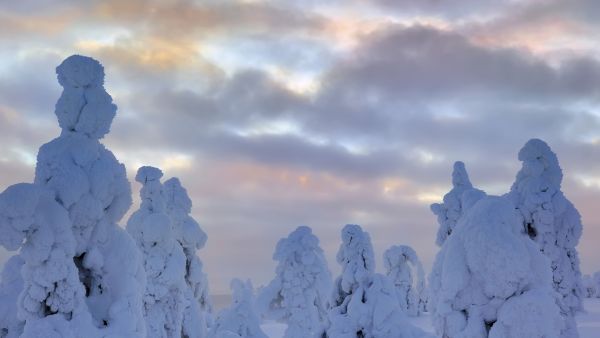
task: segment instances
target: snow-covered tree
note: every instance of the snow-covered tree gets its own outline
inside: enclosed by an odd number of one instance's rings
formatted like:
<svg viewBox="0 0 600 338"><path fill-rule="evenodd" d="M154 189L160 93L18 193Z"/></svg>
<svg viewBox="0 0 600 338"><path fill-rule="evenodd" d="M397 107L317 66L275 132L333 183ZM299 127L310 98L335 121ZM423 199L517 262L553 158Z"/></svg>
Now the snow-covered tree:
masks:
<svg viewBox="0 0 600 338"><path fill-rule="evenodd" d="M431 337L421 330L411 325L397 302L395 289L390 280L385 276L375 273L375 261L370 236L357 225L345 225L342 231L342 243L337 255L337 260L342 266L342 274L335 280L332 307L329 311L330 327L320 336L331 338L403 338Z"/></svg>
<svg viewBox="0 0 600 338"><path fill-rule="evenodd" d="M235 278L231 283L231 287L233 295L233 302L231 306L221 311L218 315L214 325L211 327L208 338L268 338L260 327L260 318L255 307L253 288L249 280L245 282Z"/></svg>
<svg viewBox="0 0 600 338"><path fill-rule="evenodd" d="M207 236L200 226L190 215L192 206L192 202L185 189L177 178L172 178L164 182L163 186L166 203L166 211L171 220L175 237L181 246L186 257L185 274L185 280L187 284L184 294L186 301L186 307L184 311L183 326L184 337L205 337L207 333L207 328L212 322L212 303L210 299L207 276L203 271L203 264L195 252L205 247Z"/></svg>
<svg viewBox="0 0 600 338"><path fill-rule="evenodd" d="M425 310L425 280L423 267L414 249L408 246L402 245L397 245L389 248L384 254L384 263L387 276L395 287L397 298L401 308L408 314L412 316L417 316Z"/></svg>
<svg viewBox="0 0 600 338"><path fill-rule="evenodd" d="M163 174L159 169L152 167L140 167L135 179L143 185L140 193L141 199L140 209L132 214L127 224L127 230L135 240L143 256L147 283L144 295L144 312L148 337L157 338L182 338L183 324L183 314L186 307L185 292L187 285L185 281L186 269L186 258L173 230L170 217L166 214L166 204L160 179Z"/></svg>
<svg viewBox="0 0 600 338"><path fill-rule="evenodd" d="M445 241L452 232L462 214L471 206L480 199L485 196L484 192L473 187L463 162L457 161L454 165L452 176L452 181L453 187L443 198L443 203L436 203L431 205L431 210L438 218L439 228L437 234L436 244L441 247Z"/></svg>
<svg viewBox="0 0 600 338"><path fill-rule="evenodd" d="M17 320L24 323L24 332L21 337L39 337L34 333L44 328L62 337L84 337L91 326L91 317L84 300L84 289L79 280L78 271L73 261L75 253L75 242L71 229L71 224L66 210L56 202L51 192L37 185L21 183L11 186L0 195L0 244L9 250L21 250L4 272L3 281L12 285L2 285L10 289L19 289L16 311ZM12 313L8 313L6 319L10 327L5 327L7 336L18 336L19 326ZM9 281L6 274L11 271L20 273L22 280L16 279ZM2 304L5 311L14 307ZM21 266L20 271L13 271Z"/></svg>
<svg viewBox="0 0 600 338"><path fill-rule="evenodd" d="M529 239L523 230L521 219L510 200L503 197L486 197L475 204L458 222L452 234L446 241L436 259L436 264L440 265L440 285L430 299L430 305L434 326L440 336L450 338L466 337L475 338L540 338L559 337L563 324L557 302L557 297L552 288L552 278L549 261L539 250L536 244Z"/></svg>
<svg viewBox="0 0 600 338"><path fill-rule="evenodd" d="M40 148L37 160L35 183L51 191L55 200L67 211L74 239L75 262L78 269L79 278L85 288L85 298L96 327L100 329L102 336L145 337L144 319L142 313L142 292L144 288L143 267L135 244L129 235L116 224L131 206L131 191L124 166L117 161L112 153L99 142L109 131L116 109L109 94L103 89L104 71L100 62L88 57L75 55L66 59L57 68L58 81L64 89L56 105L55 112L62 131L60 136Z"/></svg>
<svg viewBox="0 0 600 338"><path fill-rule="evenodd" d="M284 338L301 338L312 337L319 332L322 332L327 323L327 304L331 289L331 276L322 250L319 245L319 241L308 226L300 226L287 237L278 242L273 259L279 262L276 269L276 277L259 293L258 302L260 311L267 316L288 323Z"/></svg>
<svg viewBox="0 0 600 338"><path fill-rule="evenodd" d="M561 296L560 307L567 324L562 336L572 338L577 336L574 314L582 308L582 298L583 290L578 253L576 248L582 233L581 217L577 210L561 191L562 173L557 157L546 143L538 139L533 139L528 141L520 151L518 157L522 163L522 167L519 171L508 195L516 206L523 218L523 227L528 233L530 238L538 244L542 252L550 259L553 274L554 288Z"/></svg>

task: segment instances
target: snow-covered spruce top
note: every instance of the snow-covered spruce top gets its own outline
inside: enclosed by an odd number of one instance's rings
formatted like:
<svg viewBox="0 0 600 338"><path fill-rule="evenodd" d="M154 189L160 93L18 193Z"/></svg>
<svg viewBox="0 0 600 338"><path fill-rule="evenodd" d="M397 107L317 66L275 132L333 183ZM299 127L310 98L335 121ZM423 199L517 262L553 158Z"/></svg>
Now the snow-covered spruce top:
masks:
<svg viewBox="0 0 600 338"><path fill-rule="evenodd" d="M384 263L386 271L386 275L395 286L398 299L401 307L407 314L415 316L419 314L424 309L425 301L425 277L422 265L414 249L409 246L403 245L394 245L384 252Z"/></svg>
<svg viewBox="0 0 600 338"><path fill-rule="evenodd" d="M474 188L470 180L463 162L457 160L454 165L452 176L452 182L453 186L452 190L445 195L443 199L443 203L436 203L431 205L431 210L438 218L439 227L436 240L436 245L441 246L452 232L460 216L471 206L480 199L485 196L484 192L478 189Z"/></svg>
<svg viewBox="0 0 600 338"><path fill-rule="evenodd" d="M94 139L100 139L109 132L112 121L115 116L117 108L112 102L112 97L104 90L104 70L102 65L92 58L78 55L74 55L64 60L57 68L58 81L64 89L62 94L56 105L55 113L63 133L68 132L82 133Z"/></svg>
<svg viewBox="0 0 600 338"><path fill-rule="evenodd" d="M192 207L192 202L188 195L186 190L181 184L178 178L174 177L164 182L163 187L163 192L165 196L167 212L172 219L174 229L177 238L180 242L184 249L197 250L202 249L205 245L207 241L207 234L201 229L199 224L190 216Z"/></svg>

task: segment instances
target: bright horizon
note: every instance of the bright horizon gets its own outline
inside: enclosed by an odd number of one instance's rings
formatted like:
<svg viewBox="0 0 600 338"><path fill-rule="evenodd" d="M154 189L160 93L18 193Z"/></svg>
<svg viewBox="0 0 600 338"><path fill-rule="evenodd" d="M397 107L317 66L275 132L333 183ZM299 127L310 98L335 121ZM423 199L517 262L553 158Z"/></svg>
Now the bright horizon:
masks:
<svg viewBox="0 0 600 338"><path fill-rule="evenodd" d="M578 247L583 273L600 271L600 210L600 51L599 4L591 0L561 1L466 1L450 6L437 1L333 0L327 3L291 1L109 1L98 2L24 1L0 4L0 191L13 184L33 181L37 148L60 134L53 107L61 92L54 68L71 53L96 57L106 68L106 88L119 108L110 133L102 142L126 165L135 201L129 214L136 209L140 186L132 180L139 165L157 165L168 177L179 177L193 199L193 215L210 238L199 254L207 271L212 294L227 294L232 277L251 278L256 287L267 283L274 275L272 256L277 241L301 225L309 225L320 239L334 275L339 271L335 256L344 224L359 223L372 237L379 270L383 251L393 244L412 245L429 271L435 254L436 217L428 208L450 190L453 161L464 161L474 186L494 195L508 192L520 165L516 154L529 138L543 138L558 156L564 175L562 190L581 213L585 232ZM6 252L0 252L0 265L7 258Z"/></svg>

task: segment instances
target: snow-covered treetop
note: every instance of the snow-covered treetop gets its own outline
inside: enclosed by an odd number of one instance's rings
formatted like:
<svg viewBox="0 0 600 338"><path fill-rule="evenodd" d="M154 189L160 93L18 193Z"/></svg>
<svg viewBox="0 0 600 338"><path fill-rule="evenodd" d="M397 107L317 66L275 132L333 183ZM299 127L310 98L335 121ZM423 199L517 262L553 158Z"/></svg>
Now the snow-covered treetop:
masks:
<svg viewBox="0 0 600 338"><path fill-rule="evenodd" d="M337 262L342 265L341 287L344 292L351 292L356 285L367 281L375 271L375 263L373 250L369 234L363 230L359 225L349 224L342 229L342 243L337 254Z"/></svg>
<svg viewBox="0 0 600 338"><path fill-rule="evenodd" d="M162 196L162 186L160 179L163 175L162 171L157 168L149 166L144 166L139 168L135 178L135 180L143 185L143 186L140 192L141 202L140 209L145 209L154 212L163 212L165 209L165 201Z"/></svg>
<svg viewBox="0 0 600 338"><path fill-rule="evenodd" d="M456 188L460 187L471 188L473 187L466 170L465 165L462 161L455 161L453 168L452 179L453 187Z"/></svg>
<svg viewBox="0 0 600 338"><path fill-rule="evenodd" d="M416 253L414 249L409 246L403 245L394 245L385 251L384 256L384 262L385 268L389 271L399 266L406 265L406 263L412 264L417 270L422 269L420 262Z"/></svg>
<svg viewBox="0 0 600 338"><path fill-rule="evenodd" d="M560 190L563 175L556 155L546 143L539 139L530 139L519 152L518 159L523 162L522 168L517 175L516 181L513 189L518 188L519 183L528 178L539 178L549 183L554 190Z"/></svg>
<svg viewBox="0 0 600 338"><path fill-rule="evenodd" d="M437 217L440 226L438 230L436 242L438 246L442 245L451 233L461 215L479 200L486 195L484 192L473 187L463 162L459 161L454 163L452 178L453 188L443 198L443 203L435 203L431 205L430 209Z"/></svg>
<svg viewBox="0 0 600 338"><path fill-rule="evenodd" d="M55 110L60 126L64 133L81 133L95 139L100 139L109 132L112 121L116 113L117 107L112 102L112 98L105 90L103 86L104 80L104 70L101 64L92 58L79 55L72 55L63 61L56 69L58 81L63 88L63 92L56 105Z"/></svg>
<svg viewBox="0 0 600 338"><path fill-rule="evenodd" d="M201 228L194 218L190 217L192 206L192 202L186 190L181 184L180 180L175 177L166 181L163 185L163 191L166 201L166 206L167 212L172 219L176 234L178 239L185 248L189 248L195 250L203 248L207 241L208 236Z"/></svg>
<svg viewBox="0 0 600 338"><path fill-rule="evenodd" d="M323 252L319 246L319 240L312 232L311 228L307 226L300 226L295 230L286 238L281 239L277 244L273 259L280 261L287 259L287 258L297 254L302 254L313 251L317 253ZM310 257L311 261L315 257ZM309 259L307 258L302 258L302 260Z"/></svg>

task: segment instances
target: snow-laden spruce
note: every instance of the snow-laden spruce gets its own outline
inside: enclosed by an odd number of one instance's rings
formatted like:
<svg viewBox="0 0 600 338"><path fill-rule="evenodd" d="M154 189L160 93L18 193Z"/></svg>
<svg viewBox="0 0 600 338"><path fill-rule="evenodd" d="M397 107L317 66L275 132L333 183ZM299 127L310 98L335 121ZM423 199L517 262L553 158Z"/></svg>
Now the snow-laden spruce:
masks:
<svg viewBox="0 0 600 338"><path fill-rule="evenodd" d="M183 314L186 307L185 290L187 285L185 281L186 269L186 258L173 230L170 217L166 214L166 203L160 178L164 175L159 169L152 167L140 167L135 178L143 186L140 193L141 203L139 210L132 214L127 224L127 230L135 240L142 253L147 282L144 297L144 313L148 337L159 338L182 338L183 322Z"/></svg>
<svg viewBox="0 0 600 338"><path fill-rule="evenodd" d="M327 323L327 305L331 290L331 277L323 251L320 247L318 238L314 235L309 227L301 226L292 232L287 238L281 239L278 243L273 257L278 263L276 270L276 276L269 285L262 289L258 298L259 310L267 317L286 322L288 326L283 337L290 338L301 338L312 337L319 332L323 331Z"/></svg>
<svg viewBox="0 0 600 338"><path fill-rule="evenodd" d="M337 260L342 266L342 272L335 282L332 303L332 307L329 311L330 327L320 336L328 338L403 338L431 337L408 322L406 317L397 300L394 286L386 276L375 273L375 261L370 236L357 225L345 225L342 231L342 243L337 255Z"/></svg>
<svg viewBox="0 0 600 338"><path fill-rule="evenodd" d="M235 278L231 283L232 295L233 299L230 307L223 310L219 313L209 333L208 338L269 338L262 330L260 326L260 318L256 309L253 288L249 280L245 282Z"/></svg>
<svg viewBox="0 0 600 338"><path fill-rule="evenodd" d="M66 210L54 200L54 195L49 191L37 185L21 183L9 187L0 196L0 244L9 250L20 250L18 257L23 263L20 272L23 281L13 279L11 289L22 288L18 295L16 310L17 319L24 324L24 332L21 337L39 337L40 330L46 329L58 336L83 337L83 333L91 324L91 318L84 299L85 290L79 280L78 271L73 261L75 253L75 242L71 229L71 224ZM17 336L19 332L15 331L13 314L7 314L7 320L13 328L6 328L10 336ZM7 269L14 270L20 262L16 258Z"/></svg>
<svg viewBox="0 0 600 338"><path fill-rule="evenodd" d="M452 181L453 187L443 198L443 203L436 203L431 205L431 210L438 218L439 228L437 233L436 244L441 247L445 241L452 232L462 214L471 206L480 199L485 196L484 192L478 189L474 188L470 180L463 162L457 160L454 164L452 176Z"/></svg>
<svg viewBox="0 0 600 338"><path fill-rule="evenodd" d="M109 94L103 89L104 71L100 62L88 57L75 55L66 59L57 68L58 81L64 89L54 109L62 131L59 137L44 145L39 150L35 175L35 184L50 190L53 198L66 210L74 239L73 247L79 278L85 289L86 305L101 336L145 337L145 330L140 289L144 289L143 267L135 244L129 235L116 224L131 206L131 191L124 166L98 141L109 132L116 109ZM87 337L92 337L91 333L79 332Z"/></svg>
<svg viewBox="0 0 600 338"><path fill-rule="evenodd" d="M523 231L520 217L509 199L502 197L486 197L478 202L461 218L436 258L435 264L440 266L440 285L430 299L433 323L438 335L449 338L558 338L563 326L556 296L553 290L550 263Z"/></svg>
<svg viewBox="0 0 600 338"><path fill-rule="evenodd" d="M184 296L186 300L186 306L183 319L183 334L188 337L206 337L207 328L212 322L212 303L210 299L207 276L203 269L203 264L195 252L205 247L207 236L198 223L191 216L192 202L178 178L172 178L164 182L163 188L166 204L166 213L170 217L174 234L186 257L185 274L185 279L187 286L184 291Z"/></svg>
<svg viewBox="0 0 600 338"><path fill-rule="evenodd" d="M573 314L582 309L582 297L583 291L578 253L576 248L582 233L582 227L580 214L570 201L566 198L560 189L563 176L557 157L546 143L538 139L533 139L528 141L518 154L518 158L522 163L522 167L519 171L508 195L517 207L523 219L523 226L528 233L530 238L538 244L542 252L550 259L553 274L554 288L561 296L560 306L567 325L562 336L566 338L578 337Z"/></svg>
<svg viewBox="0 0 600 338"><path fill-rule="evenodd" d="M387 276L395 287L397 298L401 308L408 314L412 316L416 316L425 311L426 298L425 291L425 280L423 267L414 249L408 246L402 245L397 245L389 248L384 254L384 263Z"/></svg>

